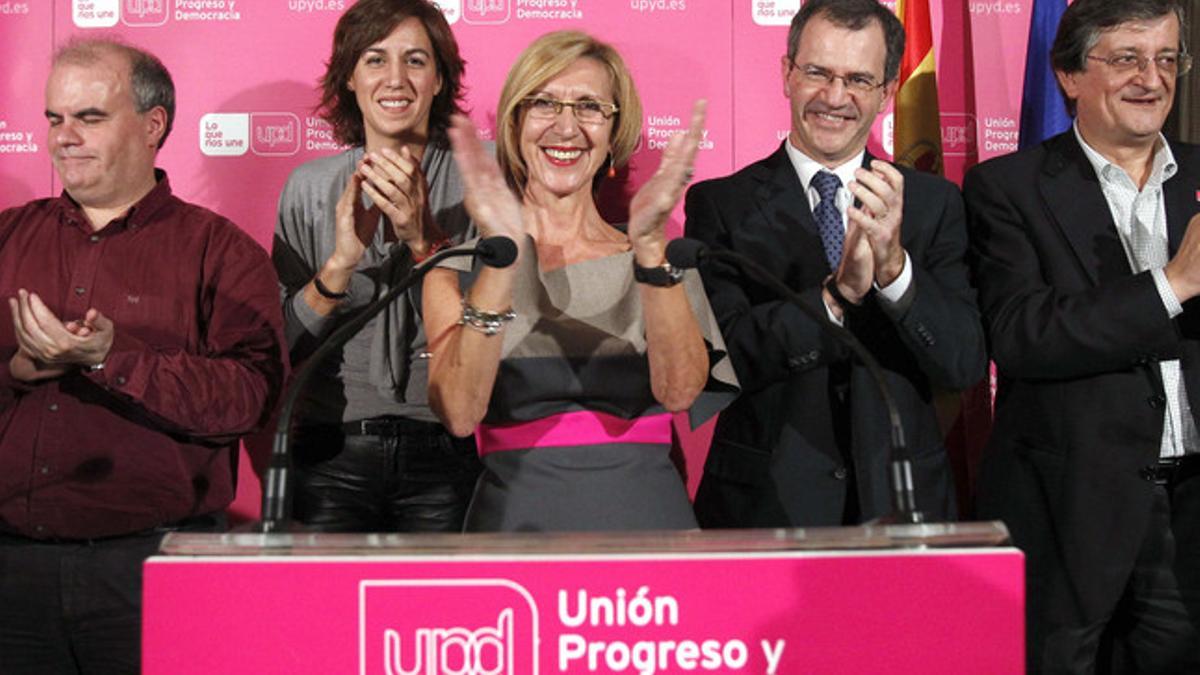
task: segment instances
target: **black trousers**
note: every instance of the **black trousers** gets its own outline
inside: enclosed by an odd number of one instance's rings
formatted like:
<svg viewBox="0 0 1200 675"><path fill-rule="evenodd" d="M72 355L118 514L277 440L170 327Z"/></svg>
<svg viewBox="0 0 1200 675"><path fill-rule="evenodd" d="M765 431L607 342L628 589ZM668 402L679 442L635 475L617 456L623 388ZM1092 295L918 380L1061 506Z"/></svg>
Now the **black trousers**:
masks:
<svg viewBox="0 0 1200 675"><path fill-rule="evenodd" d="M1151 520L1126 587L1111 616L1092 624L1064 623L1048 628L1042 654L1035 656L1030 665L1030 672L1048 673L1151 674L1200 673L1200 460L1195 457L1180 470L1164 473L1155 490Z"/></svg>
<svg viewBox="0 0 1200 675"><path fill-rule="evenodd" d="M47 542L0 534L0 675L133 674L140 673L142 586L142 563L157 551L165 532L174 530L213 531L224 529L224 515L203 517L141 533L95 540Z"/></svg>
<svg viewBox="0 0 1200 675"><path fill-rule="evenodd" d="M398 418L378 418L337 426L300 427L294 445L295 467L294 517L312 530L330 532L461 532L463 522L481 467L473 438L459 439L449 434L441 425Z"/></svg>

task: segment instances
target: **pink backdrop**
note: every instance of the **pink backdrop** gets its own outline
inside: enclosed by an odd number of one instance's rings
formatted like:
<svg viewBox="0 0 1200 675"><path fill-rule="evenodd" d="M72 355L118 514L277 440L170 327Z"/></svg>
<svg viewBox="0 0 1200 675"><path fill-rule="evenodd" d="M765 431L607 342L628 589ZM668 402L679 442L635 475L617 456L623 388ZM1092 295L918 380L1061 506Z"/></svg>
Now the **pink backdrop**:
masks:
<svg viewBox="0 0 1200 675"><path fill-rule="evenodd" d="M179 95L175 129L158 159L180 197L208 206L234 220L266 247L270 246L277 196L289 172L303 161L336 151L327 126L313 114L314 85L328 56L333 26L349 0L0 0L0 58L10 76L0 83L0 209L60 190L46 155L42 92L52 47L77 34L115 33L158 54L174 75ZM473 118L490 133L500 86L516 54L535 36L560 28L584 29L615 44L633 69L645 107L643 142L632 161L625 190L630 191L655 169L664 138L685 126L692 99L709 99L707 132L696 170L697 180L723 175L771 152L786 134L790 118L779 78L779 60L785 49L787 26L800 0L438 0L451 22L468 64L465 80ZM937 53L943 142L948 177L959 181L965 168L979 160L1015 150L1026 37L1032 0L931 0ZM712 426L683 436L691 487L695 485ZM242 473L237 511L247 516L257 513L258 486L247 466ZM877 122L870 146L879 155L890 156L890 113ZM680 232L683 220L678 210L670 231Z"/></svg>

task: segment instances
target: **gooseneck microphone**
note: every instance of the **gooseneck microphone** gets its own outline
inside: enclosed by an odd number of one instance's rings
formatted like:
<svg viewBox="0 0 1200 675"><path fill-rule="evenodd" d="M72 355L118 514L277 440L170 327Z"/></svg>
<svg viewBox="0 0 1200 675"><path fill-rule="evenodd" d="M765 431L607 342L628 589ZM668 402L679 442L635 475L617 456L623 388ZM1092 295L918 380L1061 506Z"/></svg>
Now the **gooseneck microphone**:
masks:
<svg viewBox="0 0 1200 675"><path fill-rule="evenodd" d="M516 260L518 249L513 240L503 236L481 238L473 249L456 248L440 251L415 267L405 279L333 332L294 373L281 407L272 450L263 485L261 533L279 532L287 528L291 520L291 479L290 424L296 402L311 376L323 360L346 343L371 319L421 279L442 260L453 257L474 256L486 266L501 268L509 266Z"/></svg>
<svg viewBox="0 0 1200 675"><path fill-rule="evenodd" d="M476 256L486 266L498 268L504 268L509 266L516 260L518 252L517 246L511 238L503 236L495 236L480 239L477 243L474 251L468 253ZM424 269L430 266L426 264L422 269L421 275ZM429 262L436 262L432 258Z"/></svg>
<svg viewBox="0 0 1200 675"><path fill-rule="evenodd" d="M696 268L709 259L717 259L731 263L744 273L773 290L781 297L795 305L826 331L848 347L866 367L875 383L888 412L891 440L889 468L893 513L886 519L890 522L912 524L924 522L923 514L916 507L912 462L907 447L898 407L885 379L878 361L852 332L831 320L824 307L815 307L803 297L768 272L759 264L744 256L729 250L710 248L702 242L692 239L678 238L668 243L666 255L669 264L679 268Z"/></svg>

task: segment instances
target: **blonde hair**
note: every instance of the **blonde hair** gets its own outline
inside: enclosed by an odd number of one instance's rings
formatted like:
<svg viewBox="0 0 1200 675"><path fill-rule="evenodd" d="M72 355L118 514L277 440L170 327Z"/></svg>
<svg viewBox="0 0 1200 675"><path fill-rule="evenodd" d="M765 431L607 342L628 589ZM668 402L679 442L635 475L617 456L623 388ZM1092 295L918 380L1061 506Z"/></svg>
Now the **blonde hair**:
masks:
<svg viewBox="0 0 1200 675"><path fill-rule="evenodd" d="M581 58L592 58L605 66L611 75L614 98L619 110L615 115L610 144L613 165L619 167L626 163L637 144L641 132L642 106L628 69L618 52L610 45L580 31L557 31L543 35L522 52L510 71L501 93L497 111L497 157L510 187L523 192L528 176L527 167L519 153L521 101ZM605 165L598 172L592 184L597 186L606 169Z"/></svg>

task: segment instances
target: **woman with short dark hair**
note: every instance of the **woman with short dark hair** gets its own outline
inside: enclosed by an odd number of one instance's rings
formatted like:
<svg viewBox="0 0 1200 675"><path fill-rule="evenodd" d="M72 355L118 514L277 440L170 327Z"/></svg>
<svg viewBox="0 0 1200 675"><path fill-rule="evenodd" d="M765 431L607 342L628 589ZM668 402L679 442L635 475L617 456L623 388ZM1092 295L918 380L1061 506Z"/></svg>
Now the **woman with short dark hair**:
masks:
<svg viewBox="0 0 1200 675"><path fill-rule="evenodd" d="M339 19L322 87L320 110L347 151L300 165L290 177L280 199L273 254L281 282L288 341L294 363L302 361L342 322L409 274L413 266L442 247L461 241L470 227L462 202L462 182L447 146L446 132L452 113L459 113L464 62L441 10L425 0L359 0ZM315 374L303 395L295 438L295 517L315 529L334 531L458 531L479 466L472 442L451 437L427 406L425 341L416 293L401 297L370 322Z"/></svg>

